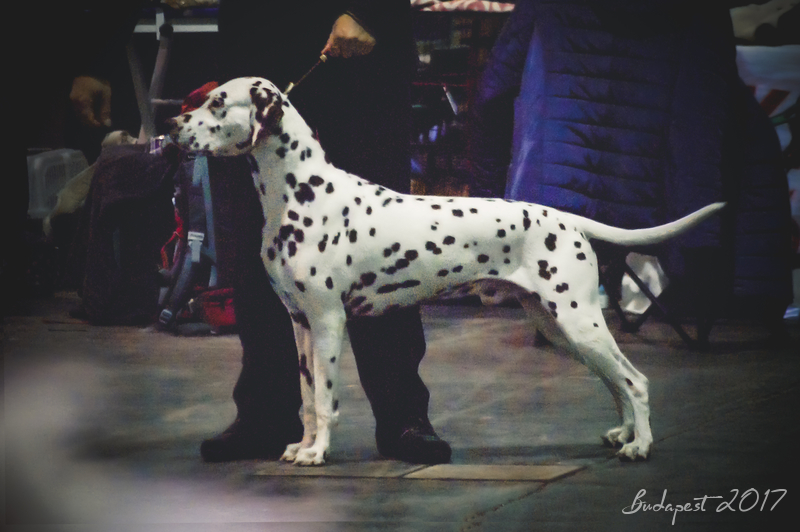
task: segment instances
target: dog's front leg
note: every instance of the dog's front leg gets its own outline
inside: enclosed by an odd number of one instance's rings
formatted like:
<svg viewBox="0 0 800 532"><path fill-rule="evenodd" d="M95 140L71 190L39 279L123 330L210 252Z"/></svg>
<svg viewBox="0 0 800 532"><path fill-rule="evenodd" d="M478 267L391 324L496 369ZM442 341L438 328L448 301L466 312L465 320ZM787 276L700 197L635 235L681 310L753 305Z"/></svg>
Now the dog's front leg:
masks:
<svg viewBox="0 0 800 532"><path fill-rule="evenodd" d="M332 312L322 318L310 321L311 329L310 333L313 356L313 398L309 399L303 397L304 402L313 400L316 417L316 435L312 446L301 445L294 461L296 465L324 465L330 446L332 429L338 419L339 407L338 400L339 366L344 336L346 318L343 312ZM308 435L304 435L304 444ZM306 427L311 423L306 420Z"/></svg>
<svg viewBox="0 0 800 532"><path fill-rule="evenodd" d="M314 380L313 376L314 358L311 332L301 324L294 323L294 332L298 355L301 396L303 404L303 423L304 431L302 440L297 443L289 444L280 459L285 461L294 462L300 450L312 446L316 436L316 417L314 397Z"/></svg>

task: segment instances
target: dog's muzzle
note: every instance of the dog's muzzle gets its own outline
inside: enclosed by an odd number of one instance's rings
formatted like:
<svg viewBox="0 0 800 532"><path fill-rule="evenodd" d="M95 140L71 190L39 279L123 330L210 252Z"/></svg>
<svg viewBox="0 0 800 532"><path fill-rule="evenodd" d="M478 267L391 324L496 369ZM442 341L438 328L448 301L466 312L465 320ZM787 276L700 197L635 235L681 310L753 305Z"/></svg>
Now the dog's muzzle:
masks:
<svg viewBox="0 0 800 532"><path fill-rule="evenodd" d="M174 138L179 134L182 129L178 122L178 117L173 117L175 118L170 118L165 121L166 124L169 129L169 135Z"/></svg>

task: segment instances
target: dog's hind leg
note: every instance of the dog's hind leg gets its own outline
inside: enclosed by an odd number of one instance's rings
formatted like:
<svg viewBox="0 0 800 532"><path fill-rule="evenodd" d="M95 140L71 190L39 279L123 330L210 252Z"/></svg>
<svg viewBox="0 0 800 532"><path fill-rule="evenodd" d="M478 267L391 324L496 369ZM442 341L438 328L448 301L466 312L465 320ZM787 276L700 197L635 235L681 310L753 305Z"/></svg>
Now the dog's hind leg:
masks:
<svg viewBox="0 0 800 532"><path fill-rule="evenodd" d="M339 384L339 367L345 331L345 315L343 310L340 312L330 312L320 318L310 320L311 331L306 331L311 349L310 364L308 369L311 374L309 378L312 383L307 392L311 397L303 396L304 405L313 404L314 408L306 414L304 410L304 423L306 427L315 426L316 435L305 434L294 460L297 465L323 465L330 448L332 428L338 420L339 410L338 392ZM313 444L307 445L310 439L313 439Z"/></svg>
<svg viewBox="0 0 800 532"><path fill-rule="evenodd" d="M603 320L595 320L590 317L584 324L567 324L563 326L566 334L573 339L573 349L578 359L600 377L614 396L623 424L608 431L603 438L605 443L613 447L622 446L617 454L620 459L633 461L646 460L649 456L653 441L650 425L649 395L647 378L633 366L621 352Z"/></svg>
<svg viewBox="0 0 800 532"><path fill-rule="evenodd" d="M548 339L556 345L562 347L601 378L611 392L621 419L621 425L610 430L602 437L605 443L614 447L621 446L617 454L623 460L646 460L649 456L653 441L650 425L650 416L647 378L632 365L622 353L608 330L600 309L583 309L579 312L570 312L569 318L553 316L540 302L532 297L527 297L520 300Z"/></svg>

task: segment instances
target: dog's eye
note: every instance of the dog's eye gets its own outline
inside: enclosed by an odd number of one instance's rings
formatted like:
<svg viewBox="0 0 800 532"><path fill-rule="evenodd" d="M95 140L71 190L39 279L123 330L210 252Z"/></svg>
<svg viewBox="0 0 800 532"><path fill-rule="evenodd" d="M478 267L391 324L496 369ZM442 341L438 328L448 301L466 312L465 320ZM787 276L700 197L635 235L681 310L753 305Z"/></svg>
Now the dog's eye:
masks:
<svg viewBox="0 0 800 532"><path fill-rule="evenodd" d="M213 100L212 100L209 105L212 108L218 108L223 106L225 101L221 98L217 98Z"/></svg>

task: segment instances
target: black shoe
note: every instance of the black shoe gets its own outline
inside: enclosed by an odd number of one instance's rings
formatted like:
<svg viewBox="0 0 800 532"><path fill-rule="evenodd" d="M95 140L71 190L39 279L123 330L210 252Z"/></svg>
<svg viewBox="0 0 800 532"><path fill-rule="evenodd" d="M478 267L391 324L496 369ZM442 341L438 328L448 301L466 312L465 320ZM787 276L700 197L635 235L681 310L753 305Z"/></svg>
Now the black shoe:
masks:
<svg viewBox="0 0 800 532"><path fill-rule="evenodd" d="M206 462L223 462L254 459L275 460L280 457L289 443L300 441L302 433L293 438L282 435L272 434L248 426L238 418L232 425L220 434L202 442L200 448L201 457Z"/></svg>
<svg viewBox="0 0 800 532"><path fill-rule="evenodd" d="M378 449L381 455L410 463L431 465L449 463L452 453L450 445L436 434L433 428L427 420L418 419L392 434L376 434L376 441Z"/></svg>

